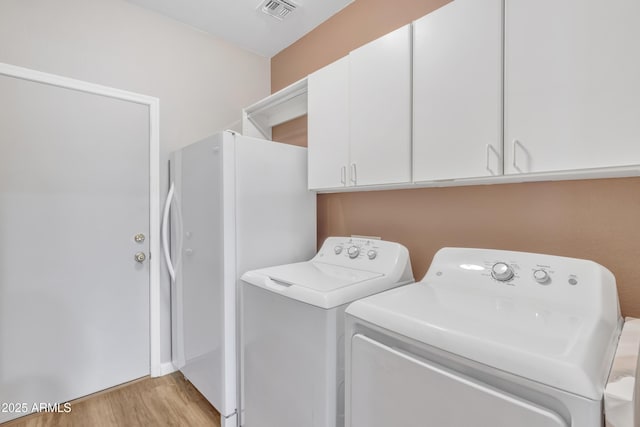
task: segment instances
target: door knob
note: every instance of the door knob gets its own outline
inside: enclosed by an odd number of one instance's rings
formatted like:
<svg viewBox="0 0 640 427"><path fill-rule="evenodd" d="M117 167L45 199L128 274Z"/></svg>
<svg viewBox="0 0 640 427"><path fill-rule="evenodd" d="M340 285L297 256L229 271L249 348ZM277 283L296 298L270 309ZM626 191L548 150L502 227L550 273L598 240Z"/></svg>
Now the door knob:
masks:
<svg viewBox="0 0 640 427"><path fill-rule="evenodd" d="M141 263L145 261L146 259L146 257L144 253L142 252L137 252L134 256L135 261L136 261L139 263Z"/></svg>

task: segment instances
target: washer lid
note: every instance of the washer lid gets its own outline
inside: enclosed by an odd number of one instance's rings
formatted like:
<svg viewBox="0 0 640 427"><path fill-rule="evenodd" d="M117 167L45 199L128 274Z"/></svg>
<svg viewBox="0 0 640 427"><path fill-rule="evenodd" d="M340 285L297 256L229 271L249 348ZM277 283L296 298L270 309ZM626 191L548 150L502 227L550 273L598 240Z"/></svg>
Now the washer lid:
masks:
<svg viewBox="0 0 640 427"><path fill-rule="evenodd" d="M395 286L381 273L353 269L335 265L311 261L303 262L266 268L247 272L242 276L242 280L248 283L321 308L329 309ZM380 289L381 284L385 287Z"/></svg>
<svg viewBox="0 0 640 427"><path fill-rule="evenodd" d="M303 262L299 263L279 266L268 268L261 270L262 273L269 276L273 280L287 285L300 286L315 291L324 293L333 291L337 289L364 281L383 276L383 274L379 273L360 270L329 264L317 262Z"/></svg>
<svg viewBox="0 0 640 427"><path fill-rule="evenodd" d="M532 299L516 299L484 293L470 286L458 286L421 282L356 301L347 308L348 314L412 339L489 366L594 400L600 400L609 368L608 355L615 346L618 334L610 332L617 326L604 324L598 317L581 309L579 304L572 306L554 306Z"/></svg>

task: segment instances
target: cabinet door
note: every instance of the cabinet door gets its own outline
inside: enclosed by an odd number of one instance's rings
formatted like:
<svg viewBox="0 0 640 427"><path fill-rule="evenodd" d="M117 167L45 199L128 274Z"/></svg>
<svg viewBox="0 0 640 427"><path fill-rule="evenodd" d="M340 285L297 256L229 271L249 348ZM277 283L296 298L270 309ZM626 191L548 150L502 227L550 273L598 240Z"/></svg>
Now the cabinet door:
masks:
<svg viewBox="0 0 640 427"><path fill-rule="evenodd" d="M510 174L621 166L640 163L640 44L640 2L636 0L614 0L605 2L593 0L540 0L534 1L506 0L505 19L505 171Z"/></svg>
<svg viewBox="0 0 640 427"><path fill-rule="evenodd" d="M411 26L407 25L380 38L350 53L349 103L350 119L350 179L353 185L369 185L410 182L411 145Z"/></svg>
<svg viewBox="0 0 640 427"><path fill-rule="evenodd" d="M347 174L349 142L348 121L348 80L349 60L347 56L315 72L308 77L308 181L309 189L321 189L341 187L346 186Z"/></svg>
<svg viewBox="0 0 640 427"><path fill-rule="evenodd" d="M498 175L502 172L502 0L456 0L414 22L413 71L413 181L465 178Z"/></svg>

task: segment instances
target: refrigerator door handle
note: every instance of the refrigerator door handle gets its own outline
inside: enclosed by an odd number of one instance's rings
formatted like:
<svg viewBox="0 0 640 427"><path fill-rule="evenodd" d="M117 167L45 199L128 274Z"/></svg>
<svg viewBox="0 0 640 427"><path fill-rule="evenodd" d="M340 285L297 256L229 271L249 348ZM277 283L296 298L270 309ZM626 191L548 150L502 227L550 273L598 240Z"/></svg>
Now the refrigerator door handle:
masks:
<svg viewBox="0 0 640 427"><path fill-rule="evenodd" d="M171 259L168 232L169 234L169 216L171 208L171 204L174 196L174 183L172 182L166 199L163 213L162 228L162 238L163 250L166 264L172 281L175 281L175 269Z"/></svg>

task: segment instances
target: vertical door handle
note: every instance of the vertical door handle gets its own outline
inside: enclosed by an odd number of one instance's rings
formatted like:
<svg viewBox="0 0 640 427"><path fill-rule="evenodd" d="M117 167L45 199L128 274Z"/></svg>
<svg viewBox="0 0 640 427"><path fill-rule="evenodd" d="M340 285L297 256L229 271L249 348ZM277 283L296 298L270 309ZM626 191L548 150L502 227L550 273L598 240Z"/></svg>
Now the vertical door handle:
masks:
<svg viewBox="0 0 640 427"><path fill-rule="evenodd" d="M351 181L355 186L357 183L357 172L356 165L357 164L353 163L351 165Z"/></svg>
<svg viewBox="0 0 640 427"><path fill-rule="evenodd" d="M517 148L519 145L522 149L523 148L521 143L516 139L514 139L512 143L512 157L513 161L512 164L515 170L519 171L517 172L523 172L520 168L517 163Z"/></svg>
<svg viewBox="0 0 640 427"><path fill-rule="evenodd" d="M499 159L500 155L496 149L494 148L492 144L487 144L486 147L486 170L492 175L496 175L496 173L491 169L490 164L490 153L493 151L497 158Z"/></svg>
<svg viewBox="0 0 640 427"><path fill-rule="evenodd" d="M340 180L343 185L346 185L346 166L342 166L341 169L341 178Z"/></svg>
<svg viewBox="0 0 640 427"><path fill-rule="evenodd" d="M162 238L163 250L165 259L170 276L172 281L175 281L175 271L174 266L171 259L170 251L168 234L169 230L169 215L174 194L174 183L172 182L168 193L164 208L162 224Z"/></svg>

